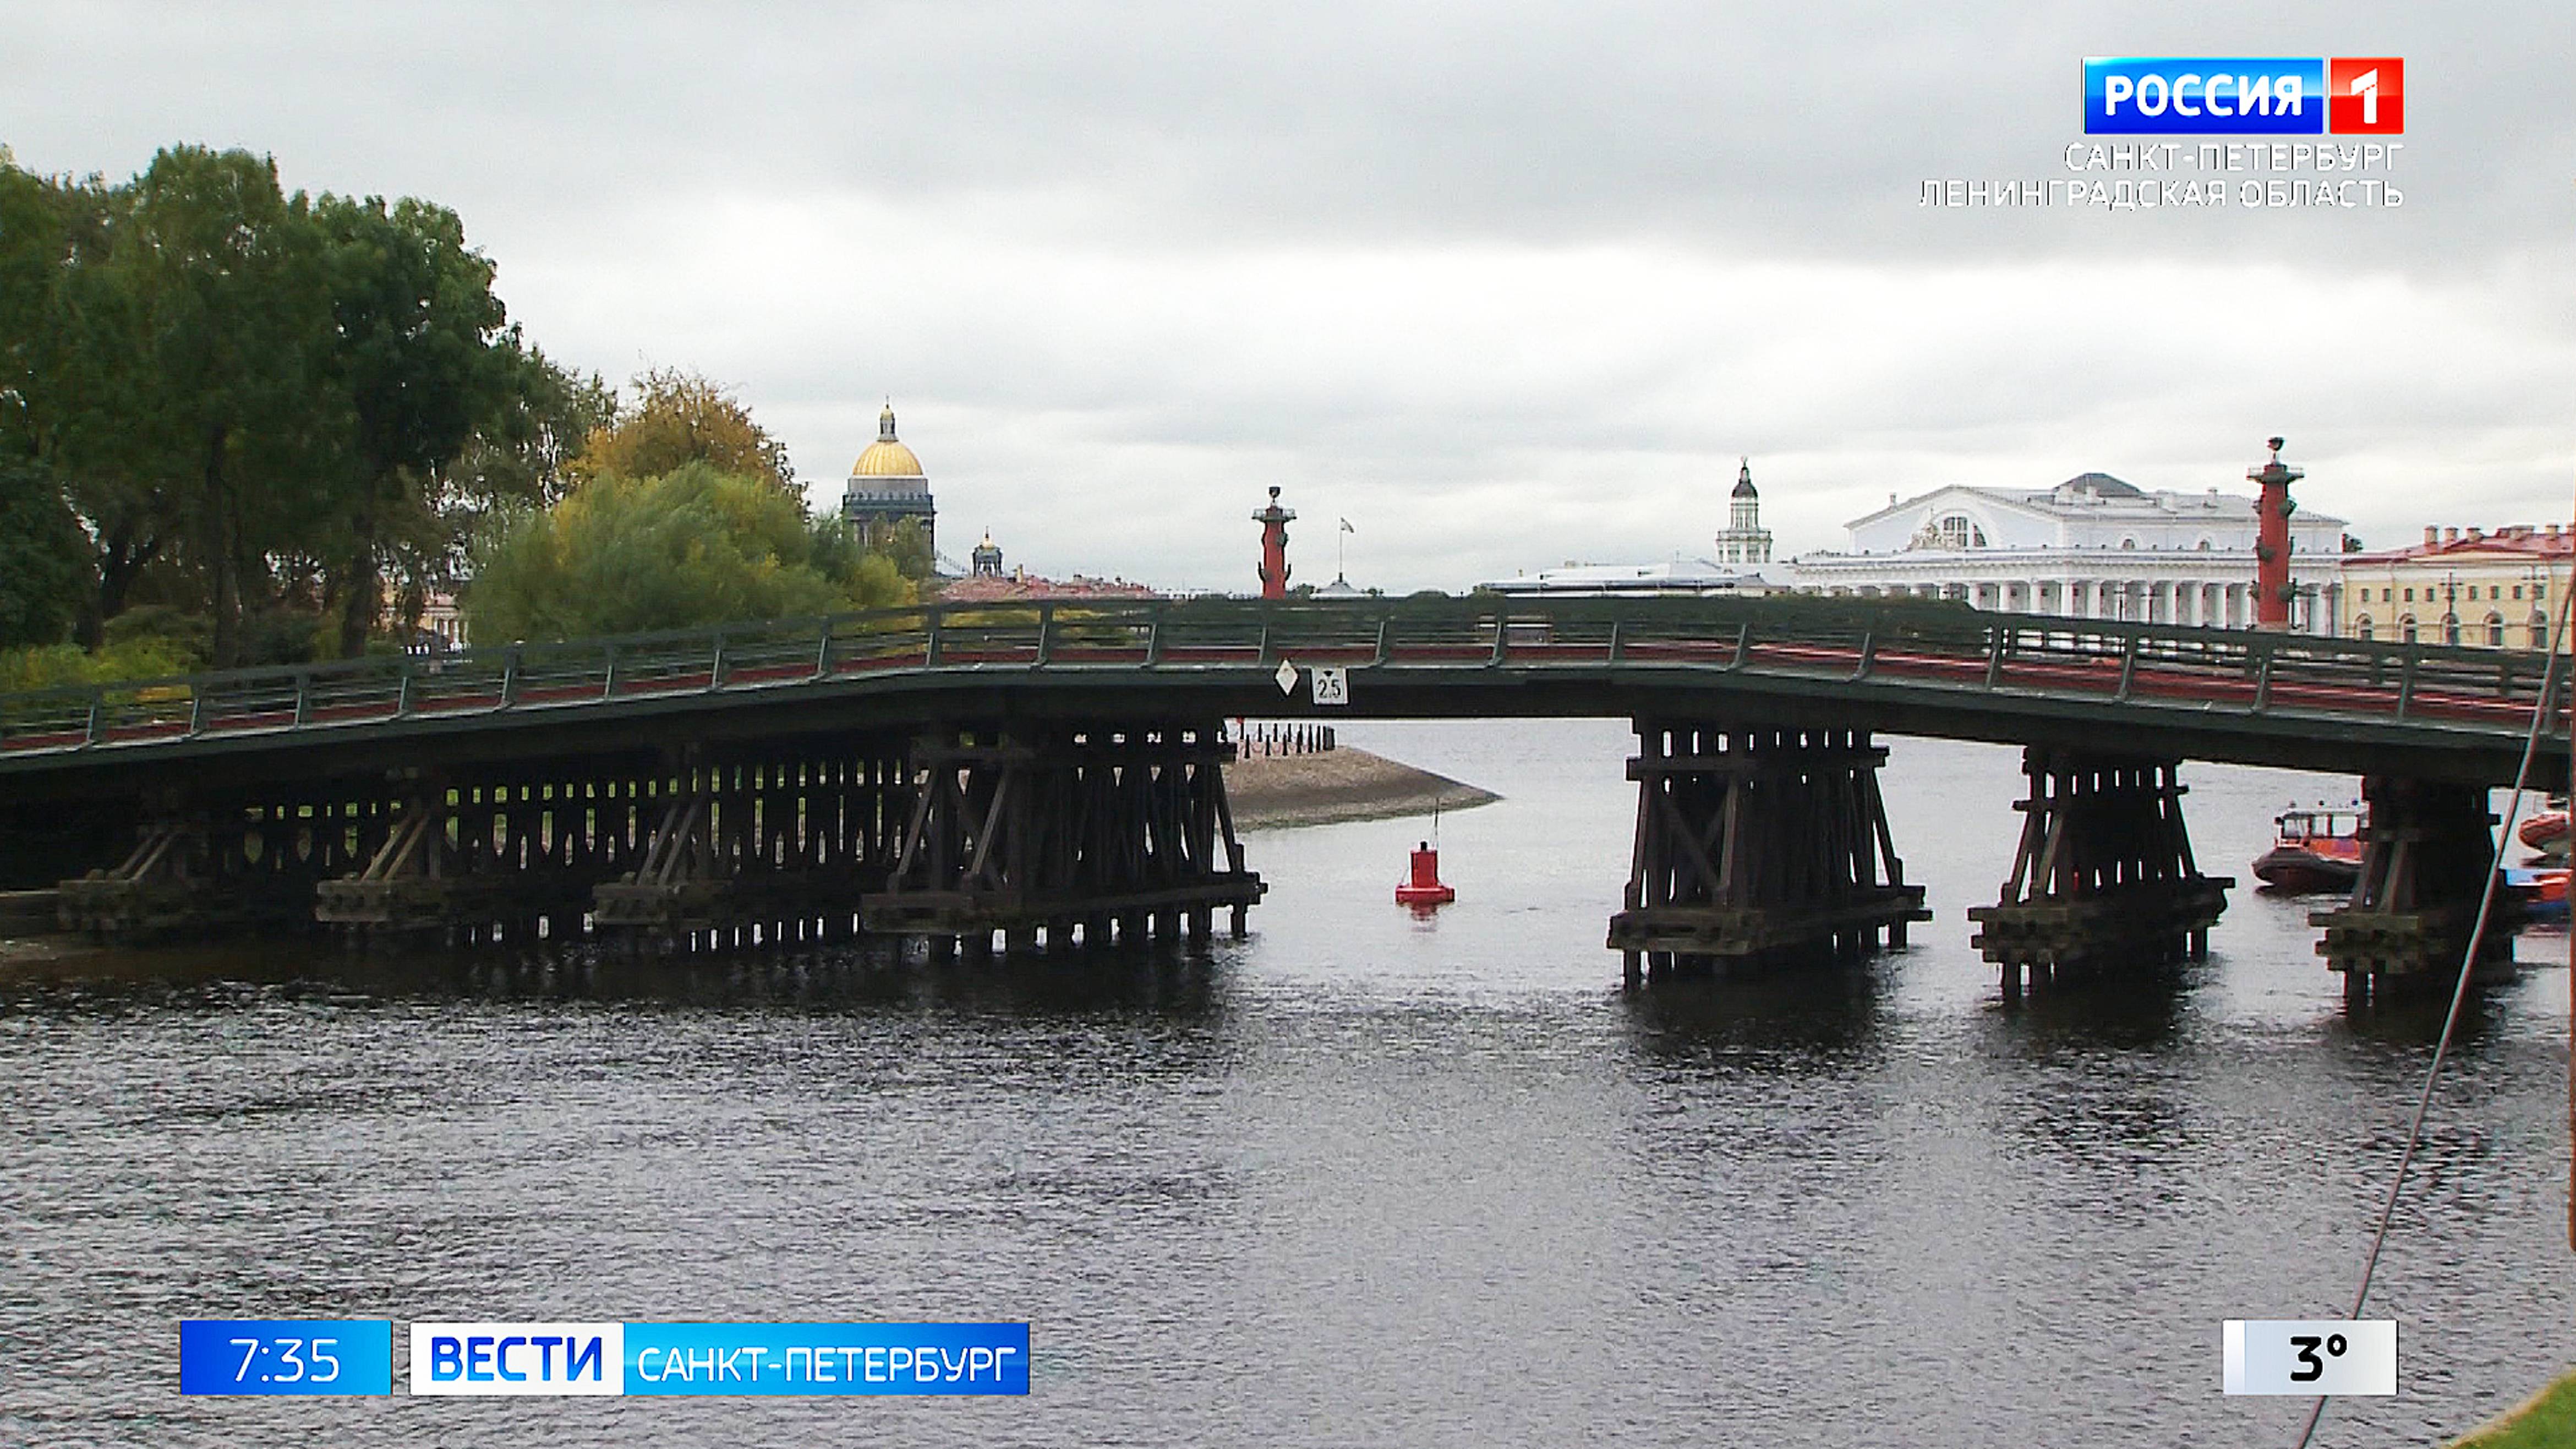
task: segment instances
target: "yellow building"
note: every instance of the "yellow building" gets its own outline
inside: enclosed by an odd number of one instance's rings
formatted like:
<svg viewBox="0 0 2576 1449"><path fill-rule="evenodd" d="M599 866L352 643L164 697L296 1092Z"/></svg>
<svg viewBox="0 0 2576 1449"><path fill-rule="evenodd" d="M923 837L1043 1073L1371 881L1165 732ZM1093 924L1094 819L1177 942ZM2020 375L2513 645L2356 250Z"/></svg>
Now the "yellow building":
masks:
<svg viewBox="0 0 2576 1449"><path fill-rule="evenodd" d="M2352 638L2546 650L2557 604L2571 583L2571 554L2576 554L2576 533L2552 524L2543 529L2514 524L2497 530L2426 527L2424 543L2399 550L2343 555L2337 633Z"/></svg>

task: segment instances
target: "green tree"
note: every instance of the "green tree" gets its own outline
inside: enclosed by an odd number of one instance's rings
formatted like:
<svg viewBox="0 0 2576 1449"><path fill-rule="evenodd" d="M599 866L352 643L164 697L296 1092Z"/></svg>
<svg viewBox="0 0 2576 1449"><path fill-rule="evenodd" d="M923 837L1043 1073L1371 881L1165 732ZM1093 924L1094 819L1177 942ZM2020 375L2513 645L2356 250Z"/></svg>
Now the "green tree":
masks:
<svg viewBox="0 0 2576 1449"><path fill-rule="evenodd" d="M134 555L168 557L200 580L212 619L213 663L220 668L240 661L247 594L264 603L272 555L313 548L332 513L349 430L344 399L328 382L333 335L322 238L301 195L290 200L280 191L273 162L241 152L182 147L162 151L128 191L105 198L106 250L98 266L73 267L57 314L63 349L61 446L75 493L105 546L126 552L102 561L102 574L139 572ZM102 593L103 615L122 605Z"/></svg>
<svg viewBox="0 0 2576 1449"><path fill-rule="evenodd" d="M886 556L901 576L918 584L931 578L935 570L935 557L928 532L918 518L903 517L879 534L875 547Z"/></svg>
<svg viewBox="0 0 2576 1449"><path fill-rule="evenodd" d="M173 531L169 478L157 465L143 416L145 356L134 300L109 264L110 245L132 210L133 187L35 176L0 163L0 454L38 459L52 467L93 535L95 595L82 601L83 640L96 645L101 621L122 610L128 590L162 551Z"/></svg>
<svg viewBox="0 0 2576 1449"><path fill-rule="evenodd" d="M509 512L548 508L563 498L572 485L569 467L582 441L614 416L615 393L600 377L568 371L518 338L514 330L499 341L503 381L487 413L454 459L435 471L431 491L383 539L388 575L396 590L394 615L404 630L419 616L431 591L456 588L467 573L470 544Z"/></svg>
<svg viewBox="0 0 2576 1449"><path fill-rule="evenodd" d="M0 457L0 648L25 645L53 645L65 640L77 618L89 585L89 542L50 471L29 459Z"/></svg>
<svg viewBox="0 0 2576 1449"><path fill-rule="evenodd" d="M800 501L767 478L725 472L694 460L661 475L634 479L613 472L592 476L548 510L522 509L501 514L476 542L463 601L471 634L480 641L555 639L811 614L910 602L911 589L884 555L859 549L839 519L809 520Z"/></svg>
<svg viewBox="0 0 2576 1449"><path fill-rule="evenodd" d="M622 407L612 421L591 434L571 467L577 480L615 474L630 478L647 478L669 473L692 461L708 463L720 471L763 479L783 494L797 492L785 448L752 419L747 408L723 388L697 373L674 369L649 369L632 380L638 398L631 408Z"/></svg>
<svg viewBox="0 0 2576 1449"><path fill-rule="evenodd" d="M313 205L312 217L321 235L334 332L328 371L346 400L349 420L347 489L333 515L331 594L337 599L337 653L358 654L383 612L383 565L392 550L435 537L437 473L458 457L478 424L497 415L500 392L514 380L515 338L503 339L505 308L492 293L493 264L466 246L462 221L450 210L417 200L354 199L326 195Z"/></svg>
<svg viewBox="0 0 2576 1449"><path fill-rule="evenodd" d="M145 604L159 624L204 637L213 663L294 658L363 648L390 583L411 619L428 591L458 579L473 534L500 509L552 504L568 487L579 446L617 421L614 392L598 379L561 368L507 326L488 259L470 249L456 214L424 201L285 196L267 158L181 146L123 185L30 175L0 155L0 461L29 458L49 469L78 516L88 554L78 634L92 648L113 640L112 621ZM648 408L707 417L710 438L728 438L713 390L671 373L646 390Z"/></svg>
<svg viewBox="0 0 2576 1449"><path fill-rule="evenodd" d="M0 454L32 457L38 446L31 409L36 404L56 283L62 269L65 241L61 201L53 184L0 163Z"/></svg>

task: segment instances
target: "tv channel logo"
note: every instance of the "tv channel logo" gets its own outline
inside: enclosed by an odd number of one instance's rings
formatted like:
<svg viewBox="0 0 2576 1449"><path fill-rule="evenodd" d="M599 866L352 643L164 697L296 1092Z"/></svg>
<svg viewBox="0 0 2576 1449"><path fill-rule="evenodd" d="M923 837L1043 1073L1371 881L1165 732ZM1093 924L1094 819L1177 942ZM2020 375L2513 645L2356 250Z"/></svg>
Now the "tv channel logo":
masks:
<svg viewBox="0 0 2576 1449"><path fill-rule="evenodd" d="M2396 135L2404 132L2404 61L2397 57L2283 58L2224 57L2094 58L2084 60L2085 134Z"/></svg>

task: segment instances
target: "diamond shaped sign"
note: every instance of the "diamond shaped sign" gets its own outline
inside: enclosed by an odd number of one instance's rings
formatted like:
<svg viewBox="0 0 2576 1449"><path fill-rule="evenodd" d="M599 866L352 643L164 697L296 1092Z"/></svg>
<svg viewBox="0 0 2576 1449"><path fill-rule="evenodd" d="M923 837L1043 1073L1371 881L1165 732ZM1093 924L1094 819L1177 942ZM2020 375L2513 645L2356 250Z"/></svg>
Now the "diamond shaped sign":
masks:
<svg viewBox="0 0 2576 1449"><path fill-rule="evenodd" d="M1283 694L1293 694L1298 677L1298 671L1292 663L1283 660L1273 676Z"/></svg>

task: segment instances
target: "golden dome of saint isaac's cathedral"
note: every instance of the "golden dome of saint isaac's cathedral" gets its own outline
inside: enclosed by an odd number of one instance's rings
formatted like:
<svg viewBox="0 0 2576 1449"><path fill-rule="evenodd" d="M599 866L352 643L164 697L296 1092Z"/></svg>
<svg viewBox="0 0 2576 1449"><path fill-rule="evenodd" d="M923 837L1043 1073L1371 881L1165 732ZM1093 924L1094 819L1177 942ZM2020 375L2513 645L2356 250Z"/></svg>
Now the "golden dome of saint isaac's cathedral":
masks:
<svg viewBox="0 0 2576 1449"><path fill-rule="evenodd" d="M879 418L879 435L854 462L842 502L842 514L865 541L878 541L904 520L917 520L936 559L935 507L922 466L914 452L897 438L894 412L889 401Z"/></svg>
<svg viewBox="0 0 2576 1449"><path fill-rule="evenodd" d="M880 431L878 439L864 450L850 471L853 478L915 478L924 476L921 464L911 449L897 439L895 417L889 401L879 418Z"/></svg>

